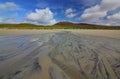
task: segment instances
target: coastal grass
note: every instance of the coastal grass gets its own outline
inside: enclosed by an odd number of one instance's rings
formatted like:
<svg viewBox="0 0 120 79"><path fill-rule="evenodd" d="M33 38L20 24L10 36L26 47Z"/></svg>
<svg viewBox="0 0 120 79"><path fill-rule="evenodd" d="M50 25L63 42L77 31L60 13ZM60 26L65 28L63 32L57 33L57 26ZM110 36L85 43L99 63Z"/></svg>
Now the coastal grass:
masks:
<svg viewBox="0 0 120 79"><path fill-rule="evenodd" d="M120 30L120 27L118 26L104 26L100 25L102 26L98 25L56 25L48 26L38 25L23 23L25 24L0 24L0 29L100 29L105 30L103 29L108 30Z"/></svg>

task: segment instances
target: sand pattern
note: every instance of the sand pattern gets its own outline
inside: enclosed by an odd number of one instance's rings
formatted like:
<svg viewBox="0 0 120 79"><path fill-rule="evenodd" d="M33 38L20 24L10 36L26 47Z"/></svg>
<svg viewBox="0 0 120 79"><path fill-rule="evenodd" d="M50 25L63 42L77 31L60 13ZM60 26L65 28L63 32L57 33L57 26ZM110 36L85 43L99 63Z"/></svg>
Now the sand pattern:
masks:
<svg viewBox="0 0 120 79"><path fill-rule="evenodd" d="M107 37L97 36L86 35L82 34L64 31L62 32L48 33L29 35L24 35L4 36L0 36L0 79L120 79L120 39Z"/></svg>

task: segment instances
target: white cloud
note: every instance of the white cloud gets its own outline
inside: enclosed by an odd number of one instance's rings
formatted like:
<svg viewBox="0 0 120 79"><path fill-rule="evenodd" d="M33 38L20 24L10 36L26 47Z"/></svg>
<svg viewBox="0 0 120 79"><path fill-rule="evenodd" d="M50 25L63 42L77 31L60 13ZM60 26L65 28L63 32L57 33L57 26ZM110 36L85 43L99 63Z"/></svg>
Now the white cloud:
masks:
<svg viewBox="0 0 120 79"><path fill-rule="evenodd" d="M117 13L116 13L112 15L107 16L107 21L108 19L109 23L111 23L111 25L120 25L120 12L119 12Z"/></svg>
<svg viewBox="0 0 120 79"><path fill-rule="evenodd" d="M0 20L0 23L16 23L15 19L17 15L17 13L13 13L15 14L10 14L9 16L2 18L1 16Z"/></svg>
<svg viewBox="0 0 120 79"><path fill-rule="evenodd" d="M101 9L106 10L113 10L119 7L120 7L120 0L102 0L101 3Z"/></svg>
<svg viewBox="0 0 120 79"><path fill-rule="evenodd" d="M75 17L77 14L71 13L67 15L66 16L66 17L71 18Z"/></svg>
<svg viewBox="0 0 120 79"><path fill-rule="evenodd" d="M120 12L117 13L107 17L107 19L115 21L119 21L118 20L120 21Z"/></svg>
<svg viewBox="0 0 120 79"><path fill-rule="evenodd" d="M13 10L17 10L21 8L16 4L13 2L7 2L5 3L0 3L0 17L3 13L4 14L9 11Z"/></svg>
<svg viewBox="0 0 120 79"><path fill-rule="evenodd" d="M65 12L66 17L69 18L74 18L77 14L74 12L76 11L71 8L68 8Z"/></svg>
<svg viewBox="0 0 120 79"><path fill-rule="evenodd" d="M35 12L32 12L27 15L27 20L28 20L34 23L47 25L51 24L49 25L56 23L56 20L52 17L54 17L54 13L48 8L44 8L46 9L36 9Z"/></svg>
<svg viewBox="0 0 120 79"><path fill-rule="evenodd" d="M100 24L98 23L103 24L104 24L103 20L105 20L103 18L107 16L108 16L108 12L120 7L120 0L110 0L112 1L108 0L102 0L100 4L98 6L98 4L92 7L85 9L85 10L79 19L81 22L94 23ZM107 22L109 23L108 19Z"/></svg>
<svg viewBox="0 0 120 79"><path fill-rule="evenodd" d="M71 8L70 8L66 10L65 13L66 14L68 14L73 12L75 11Z"/></svg>
<svg viewBox="0 0 120 79"><path fill-rule="evenodd" d="M102 17L106 16L107 15L107 11L102 11L99 5L96 5L96 6L86 9L82 15L81 14L80 20L83 21L90 22L94 22L98 20Z"/></svg>
<svg viewBox="0 0 120 79"><path fill-rule="evenodd" d="M4 11L9 10L14 10L19 8L19 6L13 2L8 2L4 3L0 3L0 10L6 10Z"/></svg>
<svg viewBox="0 0 120 79"><path fill-rule="evenodd" d="M6 17L2 17L2 15L7 13L12 10L17 10L21 8L16 4L13 2L8 2L4 3L0 3L0 23L15 23L15 19L17 15L16 11L15 13L9 13L11 14L4 16Z"/></svg>

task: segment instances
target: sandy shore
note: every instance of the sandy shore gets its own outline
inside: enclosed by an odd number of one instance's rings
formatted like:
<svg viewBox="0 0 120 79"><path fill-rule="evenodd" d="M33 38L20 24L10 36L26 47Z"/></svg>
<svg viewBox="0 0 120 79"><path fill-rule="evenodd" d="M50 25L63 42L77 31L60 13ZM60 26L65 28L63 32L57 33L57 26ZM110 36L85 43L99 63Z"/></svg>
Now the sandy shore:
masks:
<svg viewBox="0 0 120 79"><path fill-rule="evenodd" d="M46 30L36 30L32 29L34 30L28 30L30 29L25 30L21 29L23 30L15 29L0 29L0 35L19 35L32 34L36 34L47 33L52 32L56 33L54 32L68 31L75 33L84 34L88 35L101 36L109 37L116 38L120 38L120 30L81 30L83 29L79 30L81 29L75 30L77 29L73 30L65 29L60 29Z"/></svg>
<svg viewBox="0 0 120 79"><path fill-rule="evenodd" d="M0 30L0 79L120 79L120 31L118 30L2 30L4 29Z"/></svg>

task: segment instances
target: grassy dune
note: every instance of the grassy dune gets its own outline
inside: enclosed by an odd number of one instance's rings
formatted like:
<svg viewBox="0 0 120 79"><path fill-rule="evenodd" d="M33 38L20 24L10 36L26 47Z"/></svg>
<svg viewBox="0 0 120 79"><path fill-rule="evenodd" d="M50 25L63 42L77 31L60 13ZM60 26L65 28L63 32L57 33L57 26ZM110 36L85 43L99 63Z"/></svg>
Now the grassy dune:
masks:
<svg viewBox="0 0 120 79"><path fill-rule="evenodd" d="M108 29L112 30L112 29L116 30L120 30L120 27L118 26L103 26L97 25L83 24L78 24L66 22L60 22L56 24L51 26L45 26L39 25L29 24L23 23L25 24L0 24L0 28L3 29Z"/></svg>

